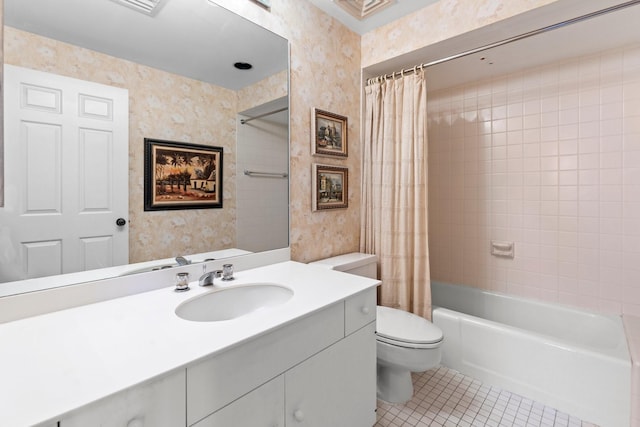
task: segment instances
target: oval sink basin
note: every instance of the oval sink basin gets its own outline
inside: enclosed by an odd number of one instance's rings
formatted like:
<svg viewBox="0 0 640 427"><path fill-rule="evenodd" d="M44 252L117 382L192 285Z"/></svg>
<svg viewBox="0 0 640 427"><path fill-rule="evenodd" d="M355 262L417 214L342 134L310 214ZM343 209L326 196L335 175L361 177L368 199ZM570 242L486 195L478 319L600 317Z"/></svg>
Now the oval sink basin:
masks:
<svg viewBox="0 0 640 427"><path fill-rule="evenodd" d="M233 287L216 290L197 296L183 302L176 308L175 313L185 320L206 322L230 320L243 316L261 309L277 306L289 300L293 295L293 290L279 285L268 283L257 283L259 284L238 285Z"/></svg>

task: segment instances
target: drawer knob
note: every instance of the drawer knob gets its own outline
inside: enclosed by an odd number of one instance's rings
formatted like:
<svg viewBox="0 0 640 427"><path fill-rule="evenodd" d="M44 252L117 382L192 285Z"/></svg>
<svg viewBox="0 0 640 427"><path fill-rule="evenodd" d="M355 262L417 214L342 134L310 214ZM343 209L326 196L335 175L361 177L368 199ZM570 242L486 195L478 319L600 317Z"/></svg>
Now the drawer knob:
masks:
<svg viewBox="0 0 640 427"><path fill-rule="evenodd" d="M298 410L295 411L293 415L294 415L294 419L299 422L302 422L304 419L304 415L303 411L298 409Z"/></svg>
<svg viewBox="0 0 640 427"><path fill-rule="evenodd" d="M127 423L127 427L144 427L144 423L142 419L137 418L133 418Z"/></svg>
<svg viewBox="0 0 640 427"><path fill-rule="evenodd" d="M369 307L365 306L361 308L361 313L365 315L367 315L371 312L370 311Z"/></svg>

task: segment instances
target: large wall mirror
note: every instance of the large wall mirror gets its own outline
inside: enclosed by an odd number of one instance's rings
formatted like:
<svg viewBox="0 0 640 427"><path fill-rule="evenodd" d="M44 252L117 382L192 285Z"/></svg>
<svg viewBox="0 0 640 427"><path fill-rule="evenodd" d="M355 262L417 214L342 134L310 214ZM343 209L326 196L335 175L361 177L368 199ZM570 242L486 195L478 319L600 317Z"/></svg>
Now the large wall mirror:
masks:
<svg viewBox="0 0 640 427"><path fill-rule="evenodd" d="M288 87L289 41L207 0L99 0L4 0L5 206L0 208L0 296L176 265L287 247L288 243ZM145 211L145 139L222 147L222 207L213 209L174 209ZM197 160L177 153L167 155L163 174L201 174ZM187 179L180 185L171 185L155 171L154 184L163 185L170 197L208 197L206 187L197 188ZM105 225L96 232L87 226L100 223L103 217Z"/></svg>

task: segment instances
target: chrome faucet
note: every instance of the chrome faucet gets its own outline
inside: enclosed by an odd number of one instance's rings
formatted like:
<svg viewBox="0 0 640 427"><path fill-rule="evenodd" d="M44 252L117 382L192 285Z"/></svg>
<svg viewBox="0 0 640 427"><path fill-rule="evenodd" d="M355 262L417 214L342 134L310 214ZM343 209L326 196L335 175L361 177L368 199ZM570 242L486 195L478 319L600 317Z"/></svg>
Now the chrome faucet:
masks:
<svg viewBox="0 0 640 427"><path fill-rule="evenodd" d="M191 264L191 261L188 260L182 256L177 256L175 259L177 263L179 266L183 266Z"/></svg>
<svg viewBox="0 0 640 427"><path fill-rule="evenodd" d="M214 279L222 277L223 272L221 271L223 270L216 270L208 272L207 272L202 275L199 280L199 286L212 286L214 283Z"/></svg>

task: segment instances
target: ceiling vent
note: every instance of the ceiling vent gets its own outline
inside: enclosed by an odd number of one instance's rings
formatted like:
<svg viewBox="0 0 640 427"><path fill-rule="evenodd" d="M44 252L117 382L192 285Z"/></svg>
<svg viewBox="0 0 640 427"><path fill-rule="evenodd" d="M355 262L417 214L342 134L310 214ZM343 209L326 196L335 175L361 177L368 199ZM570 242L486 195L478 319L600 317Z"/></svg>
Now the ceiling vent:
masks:
<svg viewBox="0 0 640 427"><path fill-rule="evenodd" d="M159 5L162 0L111 0L120 4L150 16L152 16L159 10Z"/></svg>
<svg viewBox="0 0 640 427"><path fill-rule="evenodd" d="M333 0L337 5L359 20L362 20L375 13L395 3L395 0Z"/></svg>

